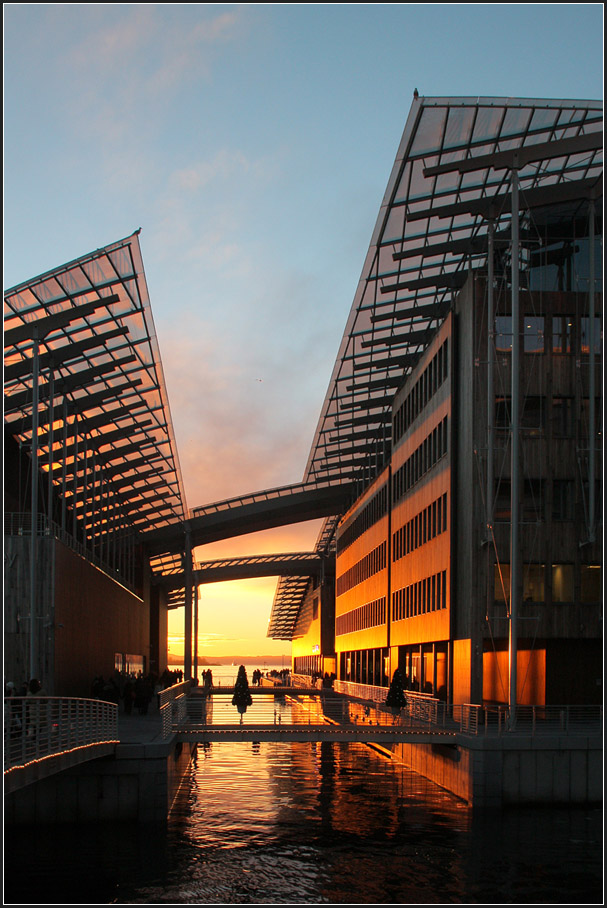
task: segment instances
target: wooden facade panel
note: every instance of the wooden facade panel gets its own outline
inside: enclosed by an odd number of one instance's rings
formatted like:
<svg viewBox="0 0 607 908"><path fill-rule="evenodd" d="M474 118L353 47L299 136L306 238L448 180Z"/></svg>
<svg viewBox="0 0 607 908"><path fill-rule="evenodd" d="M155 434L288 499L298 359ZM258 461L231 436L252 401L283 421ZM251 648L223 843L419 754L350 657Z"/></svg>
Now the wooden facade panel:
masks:
<svg viewBox="0 0 607 908"><path fill-rule="evenodd" d="M149 669L150 647L149 610L142 600L81 557L56 541L55 595L55 695L89 696L92 679L99 674L108 679L114 669L114 658L116 653L145 656L146 670Z"/></svg>

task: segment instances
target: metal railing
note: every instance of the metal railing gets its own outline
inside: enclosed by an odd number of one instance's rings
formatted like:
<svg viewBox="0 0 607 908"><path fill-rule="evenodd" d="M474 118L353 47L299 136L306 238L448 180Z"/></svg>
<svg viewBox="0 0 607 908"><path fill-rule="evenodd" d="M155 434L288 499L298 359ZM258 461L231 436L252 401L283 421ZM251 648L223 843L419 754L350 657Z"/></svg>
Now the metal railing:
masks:
<svg viewBox="0 0 607 908"><path fill-rule="evenodd" d="M462 704L453 707L454 718L458 718L462 732L469 734L489 736L497 736L514 733L533 737L547 735L585 736L603 733L603 708L599 705L517 705L514 722L511 722L509 707L504 705L489 705Z"/></svg>
<svg viewBox="0 0 607 908"><path fill-rule="evenodd" d="M531 705L517 705L514 725L510 720L510 708L505 705L449 704L429 694L408 690L404 692L408 703L400 712L402 722L437 728L457 729L462 733L476 735L498 735L514 733L533 736L550 735L583 735L603 733L603 706L581 705L557 705L553 706ZM333 691L347 697L368 701L378 708L386 709L385 704L388 688L337 680L333 682ZM311 686L311 676L294 676L303 683L298 686Z"/></svg>
<svg viewBox="0 0 607 908"><path fill-rule="evenodd" d="M601 706L517 706L515 726L511 727L508 707L471 704L448 704L427 694L406 690L407 705L399 710L385 705L388 689L336 680L329 696L323 696L322 680L317 681L317 693L304 694L303 689L313 688L312 675L291 675L293 694L286 697L290 707L287 714L275 701L271 687L265 688L266 696L260 695L246 711L243 721L265 726L282 724L295 725L317 725L321 724L399 726L407 729L494 736L513 733L530 736L551 735L580 735L603 734L603 712ZM231 702L231 695L214 693L211 697L204 696L187 680L160 692L163 737L167 737L186 725L204 727L220 724L240 724L240 716Z"/></svg>
<svg viewBox="0 0 607 908"><path fill-rule="evenodd" d="M50 756L68 752L93 744L108 742L118 742L118 708L116 704L94 699L50 697L10 697L4 699L4 772Z"/></svg>
<svg viewBox="0 0 607 908"><path fill-rule="evenodd" d="M184 724L187 719L188 694L192 684L191 680L186 680L163 690L159 694L159 706L161 719L162 737L167 738L172 734L174 729Z"/></svg>

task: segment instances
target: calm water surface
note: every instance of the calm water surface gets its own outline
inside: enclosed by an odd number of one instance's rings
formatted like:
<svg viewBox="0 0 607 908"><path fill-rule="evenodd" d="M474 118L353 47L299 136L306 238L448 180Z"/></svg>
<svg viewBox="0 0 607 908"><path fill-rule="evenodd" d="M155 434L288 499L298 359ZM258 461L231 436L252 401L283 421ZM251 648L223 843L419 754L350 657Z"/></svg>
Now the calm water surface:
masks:
<svg viewBox="0 0 607 908"><path fill-rule="evenodd" d="M304 743L248 743L200 745L166 828L115 825L26 830L11 828L5 840L5 904L232 904L363 903L376 904L471 903L488 904L602 904L602 811L598 809L516 809L479 814L429 781L362 744ZM282 705L286 722L290 707Z"/></svg>

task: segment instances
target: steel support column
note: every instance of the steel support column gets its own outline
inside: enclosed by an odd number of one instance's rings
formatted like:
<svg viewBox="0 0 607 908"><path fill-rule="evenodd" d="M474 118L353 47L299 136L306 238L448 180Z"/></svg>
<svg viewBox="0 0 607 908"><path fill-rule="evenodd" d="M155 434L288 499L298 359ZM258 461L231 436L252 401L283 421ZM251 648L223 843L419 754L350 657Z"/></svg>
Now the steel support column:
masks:
<svg viewBox="0 0 607 908"><path fill-rule="evenodd" d="M184 560L185 588L184 593L185 612L184 610L184 680L192 680L192 593L193 589L192 564L192 550L191 531L186 524L185 535Z"/></svg>
<svg viewBox="0 0 607 908"><path fill-rule="evenodd" d="M516 155L511 175L512 193L511 260L512 336L511 375L511 524L510 547L510 599L509 632L509 694L510 726L514 729L516 722L517 690L517 626L520 592L520 548L519 531L520 441L519 382L520 378L519 297L519 185Z"/></svg>
<svg viewBox="0 0 607 908"><path fill-rule="evenodd" d="M595 203L593 199L589 203L589 323L588 333L589 353L589 496L588 523L588 538L591 543L595 541L595 449L596 443L595 408L595 352L594 348L595 294Z"/></svg>
<svg viewBox="0 0 607 908"><path fill-rule="evenodd" d="M29 673L30 680L38 677L37 668L38 664L37 601L37 534L38 512L38 430L39 416L38 412L39 400L39 346L40 342L34 329L32 365L32 427L31 450L31 528L29 577L30 581L30 615L29 642L30 646Z"/></svg>

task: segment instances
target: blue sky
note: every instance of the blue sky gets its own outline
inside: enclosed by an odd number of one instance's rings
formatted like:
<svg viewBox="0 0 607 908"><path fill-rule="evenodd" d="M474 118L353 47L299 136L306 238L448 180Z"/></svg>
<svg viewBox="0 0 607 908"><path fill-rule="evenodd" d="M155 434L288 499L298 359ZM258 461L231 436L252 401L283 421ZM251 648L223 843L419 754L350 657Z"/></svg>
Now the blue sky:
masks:
<svg viewBox="0 0 607 908"><path fill-rule="evenodd" d="M301 479L330 374L415 88L423 95L502 96L601 99L603 80L603 4L66 4L4 4L4 284L6 288L142 228L140 239L189 506ZM235 651L282 652L289 646L264 639L275 580L208 587L204 601L219 604L207 614L208 645ZM199 558L231 552L246 554L312 548L318 527L315 523L200 549ZM233 631L236 601L247 600L239 637Z"/></svg>

